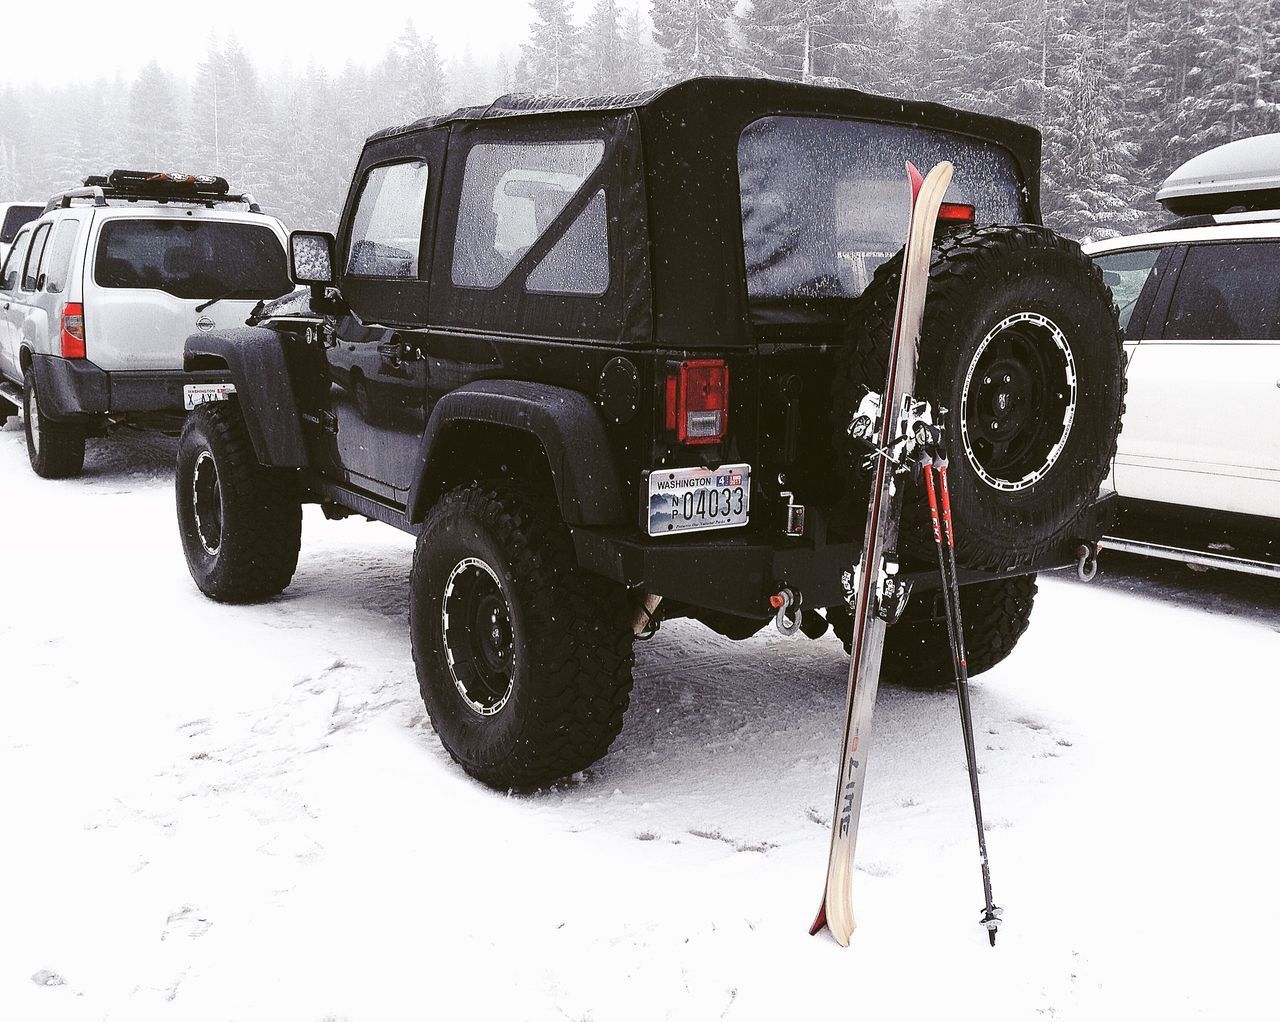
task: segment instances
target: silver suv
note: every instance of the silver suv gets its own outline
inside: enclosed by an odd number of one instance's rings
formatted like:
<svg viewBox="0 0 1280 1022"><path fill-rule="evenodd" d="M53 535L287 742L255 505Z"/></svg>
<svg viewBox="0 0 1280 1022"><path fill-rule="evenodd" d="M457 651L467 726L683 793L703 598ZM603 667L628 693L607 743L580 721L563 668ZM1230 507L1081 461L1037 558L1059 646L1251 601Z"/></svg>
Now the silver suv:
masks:
<svg viewBox="0 0 1280 1022"><path fill-rule="evenodd" d="M243 325L256 301L289 291L283 224L261 212L250 196L230 194L225 179L115 170L109 176L86 178L85 187L54 196L37 219L21 228L0 271L0 421L22 407L31 466L38 474L49 478L75 475L82 469L86 437L105 435L110 427L127 419L144 424L184 412L230 384L224 369L185 368L183 350L188 334Z"/></svg>

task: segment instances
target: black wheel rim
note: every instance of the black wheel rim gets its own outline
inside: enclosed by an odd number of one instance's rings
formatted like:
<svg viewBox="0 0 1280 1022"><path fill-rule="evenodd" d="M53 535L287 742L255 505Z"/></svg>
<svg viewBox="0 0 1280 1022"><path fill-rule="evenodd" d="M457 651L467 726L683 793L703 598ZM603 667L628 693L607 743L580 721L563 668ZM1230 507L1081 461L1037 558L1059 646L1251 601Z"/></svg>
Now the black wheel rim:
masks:
<svg viewBox="0 0 1280 1022"><path fill-rule="evenodd" d="M192 484L192 504L196 536L207 554L216 555L220 549L223 529L223 507L220 483L215 460L209 451L202 451L197 458L193 471Z"/></svg>
<svg viewBox="0 0 1280 1022"><path fill-rule="evenodd" d="M1010 492L1026 489L1044 477L1058 460L1070 434L1077 402L1077 381L1074 357L1063 330L1040 313L1023 312L1006 317L988 333L976 351L966 375L961 402L961 438L967 460L984 482L998 490Z"/></svg>
<svg viewBox="0 0 1280 1022"><path fill-rule="evenodd" d="M512 693L515 665L515 651L510 610L506 596L493 569L479 558L469 557L455 565L445 586L442 614L444 648L450 672L456 688L473 711L484 717L496 714L505 706Z"/></svg>

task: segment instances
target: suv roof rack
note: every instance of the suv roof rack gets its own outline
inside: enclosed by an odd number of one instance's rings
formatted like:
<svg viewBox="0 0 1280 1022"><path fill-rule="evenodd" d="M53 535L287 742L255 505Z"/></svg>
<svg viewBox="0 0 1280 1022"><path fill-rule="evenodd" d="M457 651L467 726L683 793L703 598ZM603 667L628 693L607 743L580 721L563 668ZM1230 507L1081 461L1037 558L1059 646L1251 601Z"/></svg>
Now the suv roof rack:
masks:
<svg viewBox="0 0 1280 1022"><path fill-rule="evenodd" d="M106 175L90 175L83 180L84 187L68 190L51 197L45 207L46 212L56 208L67 208L77 199L92 200L95 206L106 206L110 200L188 203L212 208L219 203L246 204L250 212L259 213L261 209L250 193L231 194L228 182L223 177L172 174L160 172L115 169Z"/></svg>

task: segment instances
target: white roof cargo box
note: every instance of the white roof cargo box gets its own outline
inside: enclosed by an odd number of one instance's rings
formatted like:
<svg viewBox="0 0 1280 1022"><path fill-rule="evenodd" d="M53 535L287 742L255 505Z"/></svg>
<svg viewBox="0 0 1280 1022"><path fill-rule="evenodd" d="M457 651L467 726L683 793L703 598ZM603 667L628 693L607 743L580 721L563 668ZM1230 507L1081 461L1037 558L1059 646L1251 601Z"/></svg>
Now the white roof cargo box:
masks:
<svg viewBox="0 0 1280 1022"><path fill-rule="evenodd" d="M1155 197L1171 212L1180 215L1226 212L1237 207L1248 210L1280 208L1280 132L1233 141L1190 159L1169 175Z"/></svg>

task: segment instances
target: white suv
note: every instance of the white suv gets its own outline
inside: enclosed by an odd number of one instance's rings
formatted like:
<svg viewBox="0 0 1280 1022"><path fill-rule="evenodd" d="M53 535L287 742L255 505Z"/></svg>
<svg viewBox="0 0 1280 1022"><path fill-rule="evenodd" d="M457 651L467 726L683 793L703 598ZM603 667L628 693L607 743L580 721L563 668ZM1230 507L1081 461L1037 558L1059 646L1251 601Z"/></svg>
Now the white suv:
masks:
<svg viewBox="0 0 1280 1022"><path fill-rule="evenodd" d="M1127 409L1113 470L1113 483L1124 509L1110 547L1270 575L1280 575L1280 208L1280 134L1233 142L1189 161L1169 178L1156 197L1181 218L1160 231L1085 246L1114 292L1120 311L1128 363Z"/></svg>
<svg viewBox="0 0 1280 1022"><path fill-rule="evenodd" d="M86 437L104 435L110 426L126 419L142 422L181 412L230 381L222 369L187 370L184 366L184 342L192 333L242 325L256 302L290 291L283 224L261 212L250 197L231 195L225 180L116 170L110 176L88 178L85 187L52 198L41 216L20 230L0 272L0 420L22 405L32 469L44 477L65 477L81 471Z"/></svg>

